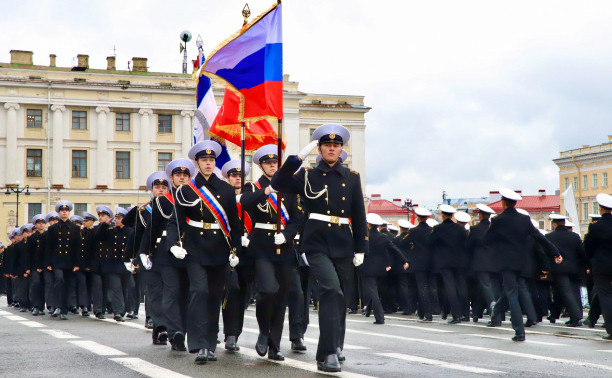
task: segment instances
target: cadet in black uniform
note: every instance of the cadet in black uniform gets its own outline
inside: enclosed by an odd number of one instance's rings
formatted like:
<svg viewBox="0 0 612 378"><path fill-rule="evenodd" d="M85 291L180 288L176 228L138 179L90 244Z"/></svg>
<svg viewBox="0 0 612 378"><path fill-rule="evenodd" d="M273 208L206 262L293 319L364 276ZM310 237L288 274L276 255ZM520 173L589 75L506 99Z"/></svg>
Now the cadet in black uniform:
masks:
<svg viewBox="0 0 612 378"><path fill-rule="evenodd" d="M263 174L255 183L256 191L243 193L240 200L241 204L251 217L254 224L253 230L249 237L249 249L255 257L255 268L258 293L257 297L256 312L259 328L259 334L255 349L260 356L268 355L269 359L283 361L284 357L280 352L280 344L291 277L295 263L295 252L293 248L293 240L301 224L300 217L302 212L297 209L296 194L283 195L279 206L276 192L271 189L270 180L277 170L278 164L277 145L266 145L259 148L253 156L253 161L259 164ZM282 219L281 232L276 234L277 226L277 211L281 211Z"/></svg>
<svg viewBox="0 0 612 378"><path fill-rule="evenodd" d="M110 271L107 275L109 296L115 320L120 322L124 321L124 317L127 311L132 310L126 307L128 303L128 294L129 280L131 276L128 266L130 265L129 261L126 257L126 251L131 250L130 244L133 243L133 229L127 226L122 223L123 217L127 214L127 210L118 206L115 210L115 227L108 227L114 237L114 242L112 254L108 256L108 260Z"/></svg>
<svg viewBox="0 0 612 378"><path fill-rule="evenodd" d="M219 329L219 316L224 290L226 267L229 259L231 266L237 265L239 260L237 256L241 246L242 226L238 215L234 188L214 174L215 161L221 152L221 146L216 142L208 140L194 144L189 153L189 157L194 160L199 171L195 179L177 189L175 195L175 205L177 224L170 222L168 226L168 239L172 246L170 251L178 257L185 257L190 287L190 299L188 309L187 327L189 352L197 352L195 363L204 363L218 359L214 354L217 343L217 336Z"/></svg>
<svg viewBox="0 0 612 378"><path fill-rule="evenodd" d="M107 206L98 206L97 210L99 221L99 225L95 228L94 235L94 245L98 252L94 258L99 260L99 270L107 286L107 293L103 293L102 298L102 308L104 309L107 298L110 302L111 308L115 320L119 322L124 321L123 317L125 309L124 295L121 280L121 275L125 274L126 270L123 261L123 256L118 255L116 240L118 236L112 225L113 213ZM99 310L94 301L94 310L97 314ZM103 290L102 285L99 289ZM101 317L96 314L99 319Z"/></svg>
<svg viewBox="0 0 612 378"><path fill-rule="evenodd" d="M88 317L90 313L92 301L90 296L92 283L91 280L91 269L90 265L93 248L94 223L98 220L96 216L88 212L84 212L82 216L83 220L83 227L81 230L81 254L82 268L77 272L78 300L81 307L81 313L83 317Z"/></svg>
<svg viewBox="0 0 612 378"><path fill-rule="evenodd" d="M496 217L492 219L490 227L485 236L484 245L494 250L497 256L502 278L502 286L510 308L512 326L515 332L514 341L525 341L524 325L522 319L522 312L519 300L518 286L519 276L527 256L525 247L528 237L532 236L549 254L554 255L557 263L561 262L562 258L555 246L551 243L532 225L529 217L518 213L515 208L516 202L523 197L508 189L501 189L503 212Z"/></svg>
<svg viewBox="0 0 612 378"><path fill-rule="evenodd" d="M47 243L48 229L55 224L58 223L60 218L58 213L56 211L52 211L45 216L45 220L47 224L47 229L43 233L41 242L44 251L43 264L44 295L46 306L49 313L53 313L55 304L54 297L54 273L46 268L46 248Z"/></svg>
<svg viewBox="0 0 612 378"><path fill-rule="evenodd" d="M301 251L305 252L311 268L311 273L318 282L319 294L319 320L320 332L318 348L316 356L318 369L331 372L342 371L338 360L343 358L341 353L344 342L346 315L346 307L345 296L350 298L354 276L354 266L362 265L364 256L368 249L368 241L364 202L359 173L343 167L338 161L343 145L349 138L349 132L345 127L335 124L326 124L316 129L312 136L313 141L296 156L290 156L272 179L271 187L282 192L299 194L303 201L305 211L309 218L306 222L302 239ZM302 162L318 144L323 161L315 168L306 168L293 175L301 166Z"/></svg>
<svg viewBox="0 0 612 378"><path fill-rule="evenodd" d="M29 290L30 258L27 246L27 241L31 233L31 228L29 224L27 224L20 227L21 236L21 240L16 243L15 248L15 255L13 273L15 276L15 293L20 306L20 312L27 312L30 308L28 288Z"/></svg>
<svg viewBox="0 0 612 378"><path fill-rule="evenodd" d="M248 248L249 243L248 234L252 231L253 225L250 215L246 211L242 210L238 199L242 192L241 178L242 179L241 164L241 160L230 160L222 166L222 175L234 189L234 193L237 195L238 216L243 217L244 231L242 238L242 248L240 256L240 264L235 268L238 279L238 287L226 287L225 300L223 304L222 311L225 340L225 349L231 352L238 351L240 348L237 343L238 339L243 329L244 317L247 305L248 289L253 284L255 277L255 257ZM244 192L253 192L255 187L252 183L245 183ZM246 164L244 173L245 177L250 174L250 164Z"/></svg>
<svg viewBox="0 0 612 378"><path fill-rule="evenodd" d="M4 264L4 274L6 279L6 283L7 301L9 307L19 308L19 303L16 299L15 292L15 280L16 276L14 275L15 253L15 246L21 239L21 233L19 228L16 228L10 233L9 238L11 244L5 249L3 266Z"/></svg>
<svg viewBox="0 0 612 378"><path fill-rule="evenodd" d="M32 316L44 315L44 291L43 284L44 254L45 248L43 234L46 223L45 216L41 214L37 214L31 219L35 227L30 237L27 245L30 262L30 281L29 294L32 310Z"/></svg>
<svg viewBox="0 0 612 378"><path fill-rule="evenodd" d="M79 270L78 261L81 244L81 240L80 229L73 223L69 219L73 207L71 203L67 201L60 201L56 204L55 209L59 214L60 220L49 228L47 232L45 252L46 269L53 272L54 288L54 305L55 309L52 315L54 317L60 316L60 319L67 320L68 305L67 301L68 289L73 278L73 273Z"/></svg>
<svg viewBox="0 0 612 378"><path fill-rule="evenodd" d="M607 334L602 337L607 340L612 340L612 196L600 192L596 197L600 210L601 218L595 223L590 224L584 240L584 244L590 270L594 283L594 290L599 301L606 328Z"/></svg>

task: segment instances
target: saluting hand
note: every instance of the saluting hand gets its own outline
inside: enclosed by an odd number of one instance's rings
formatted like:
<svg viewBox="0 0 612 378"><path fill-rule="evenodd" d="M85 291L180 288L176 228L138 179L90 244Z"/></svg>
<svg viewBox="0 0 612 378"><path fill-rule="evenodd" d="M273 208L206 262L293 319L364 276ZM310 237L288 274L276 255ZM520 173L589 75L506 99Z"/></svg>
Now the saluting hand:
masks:
<svg viewBox="0 0 612 378"><path fill-rule="evenodd" d="M405 262L403 266L404 270L407 270L409 266L408 262Z"/></svg>
<svg viewBox="0 0 612 378"><path fill-rule="evenodd" d="M47 266L47 270L52 271L52 267L51 266Z"/></svg>
<svg viewBox="0 0 612 378"><path fill-rule="evenodd" d="M555 256L555 261L558 265L559 264L563 261L563 257L560 255L556 257Z"/></svg>

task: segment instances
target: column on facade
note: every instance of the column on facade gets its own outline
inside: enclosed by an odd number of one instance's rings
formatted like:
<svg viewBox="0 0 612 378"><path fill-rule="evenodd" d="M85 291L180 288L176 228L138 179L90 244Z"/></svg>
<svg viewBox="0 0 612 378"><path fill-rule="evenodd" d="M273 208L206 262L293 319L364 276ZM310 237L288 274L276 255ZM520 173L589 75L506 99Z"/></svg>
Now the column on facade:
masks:
<svg viewBox="0 0 612 378"><path fill-rule="evenodd" d="M351 149L350 153L351 167L354 170L360 172L360 176L362 183L362 187L365 191L365 180L366 182L365 173L365 125L359 126L353 126L350 128L351 132L351 137L350 141Z"/></svg>
<svg viewBox="0 0 612 378"><path fill-rule="evenodd" d="M101 106L96 108L96 112L98 113L97 124L96 143L97 141L96 154L96 168L95 183L96 187L104 188L108 188L107 173L108 162L113 160L108 159L107 143L108 137L107 116L110 112L110 108Z"/></svg>
<svg viewBox="0 0 612 378"><path fill-rule="evenodd" d="M299 130L300 126L299 121L299 111L296 109L285 109L283 117L283 134L286 145L286 154L297 154L301 149L303 147L311 141L306 139L303 146L300 146L300 134Z"/></svg>
<svg viewBox="0 0 612 378"><path fill-rule="evenodd" d="M145 185L144 179L152 172L152 165L150 156L151 126L151 117L153 113L153 110L149 108L143 108L139 110L140 118L140 143L139 166L139 173L134 177L138 180L137 185Z"/></svg>
<svg viewBox="0 0 612 378"><path fill-rule="evenodd" d="M20 105L16 103L5 103L4 106L7 111L7 116L6 123L7 127L6 134L6 157L5 161L6 167L6 184L14 184L17 179L17 165L14 163L17 156L17 116L16 112L20 107Z"/></svg>
<svg viewBox="0 0 612 378"><path fill-rule="evenodd" d="M192 120L194 115L194 111L187 111L183 110L185 111L181 111L182 123L182 134L181 138L182 144L182 157L186 157L191 147L193 138L193 129Z"/></svg>
<svg viewBox="0 0 612 378"><path fill-rule="evenodd" d="M52 155L51 164L52 170L51 179L52 185L58 185L63 186L63 170L65 165L63 161L63 114L66 110L66 107L62 105L52 105L51 109L53 112L52 139Z"/></svg>

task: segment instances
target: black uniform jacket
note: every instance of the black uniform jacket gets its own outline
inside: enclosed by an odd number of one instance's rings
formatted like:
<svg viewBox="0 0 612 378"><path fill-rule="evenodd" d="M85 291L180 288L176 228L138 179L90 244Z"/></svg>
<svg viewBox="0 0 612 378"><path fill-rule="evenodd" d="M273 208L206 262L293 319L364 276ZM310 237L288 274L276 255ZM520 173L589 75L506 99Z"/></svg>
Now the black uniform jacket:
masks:
<svg viewBox="0 0 612 378"><path fill-rule="evenodd" d="M587 257L590 267L592 275L612 275L612 214L604 213L598 221L589 225L588 231L585 236L584 243Z"/></svg>
<svg viewBox="0 0 612 378"><path fill-rule="evenodd" d="M428 247L428 239L433 229L423 221L415 227L409 231L409 235L406 239L407 243L407 250L404 250L405 255L409 264L408 272L431 272L433 259L432 254Z"/></svg>
<svg viewBox="0 0 612 378"><path fill-rule="evenodd" d="M269 230L257 228L253 229L249 237L249 250L256 259L266 259L272 261L284 261L295 259L295 252L293 244L293 240L301 224L302 211L298 209L296 194L286 194L282 193L281 198L289 216L287 226L281 232L285 237L287 243L281 244L281 254L276 254L277 248L274 241L275 230ZM258 223L265 224L276 225L277 215L271 204L268 203L268 195L265 194L265 188L270 185L270 180L262 175L257 182L260 184L261 190L256 187L254 191L243 193L240 198L240 203L251 217L254 227Z"/></svg>
<svg viewBox="0 0 612 378"><path fill-rule="evenodd" d="M87 271L91 270L91 266L94 252L94 226L87 228L83 227L81 230L81 245L80 258L82 262L81 267L87 270Z"/></svg>
<svg viewBox="0 0 612 378"><path fill-rule="evenodd" d="M13 275L14 261L14 253L15 243L12 243L6 247L3 254L3 274Z"/></svg>
<svg viewBox="0 0 612 378"><path fill-rule="evenodd" d="M407 253L409 249L409 242L408 240L409 232L403 232L395 236L391 234L389 237L391 237L393 242L398 248L401 252L401 258L395 254L391 254L392 265L391 274L397 274L401 273L408 274L408 270L403 269L403 261L408 262Z"/></svg>
<svg viewBox="0 0 612 378"><path fill-rule="evenodd" d="M153 207L152 202L143 205L139 207L135 206L131 208L125 216L122 223L126 226L131 227L134 231L134 240L132 250L127 252L131 254L129 257L133 258L136 271L142 270L141 263L138 254L141 253L140 245L142 241L149 237L146 231L147 226L151 223L152 211L149 211L146 206L149 204ZM146 255L149 252L145 252Z"/></svg>
<svg viewBox="0 0 612 378"><path fill-rule="evenodd" d="M368 253L368 236L365 209L359 173L350 170L337 163L331 167L322 160L317 167L301 169L295 174L302 162L292 154L275 174L272 179L272 187L284 193L290 193L299 194L307 214L319 214L347 218L351 218L351 224L335 224L309 218L305 223L300 250L308 253L323 253L333 258L351 257L356 253Z"/></svg>
<svg viewBox="0 0 612 378"><path fill-rule="evenodd" d="M525 262L520 273L521 276L527 278L536 278L540 277L542 271L550 272L550 258L546 254L541 245L537 243L535 239L530 235L527 239L525 250L526 248Z"/></svg>
<svg viewBox="0 0 612 378"><path fill-rule="evenodd" d="M29 257L29 253L27 247L27 242L25 238L19 242L15 244L14 252L15 254L13 269L13 274L14 274L20 277L24 277L23 276L29 268L30 261Z"/></svg>
<svg viewBox="0 0 612 378"><path fill-rule="evenodd" d="M29 265L28 269L32 270L42 269L46 269L44 265L45 239L46 239L45 234L37 231L34 231L30 236L27 241L27 245L29 260Z"/></svg>
<svg viewBox="0 0 612 378"><path fill-rule="evenodd" d="M546 238L552 242L556 246L563 257L563 261L559 264L552 264L552 273L567 274L578 276L584 276L586 269L586 255L583 243L578 234L574 233L564 226L557 226L553 232L547 233Z"/></svg>
<svg viewBox="0 0 612 378"><path fill-rule="evenodd" d="M381 233L375 228L369 229L369 252L365 257L362 269L362 274L366 276L384 276L387 274L386 267L392 266L393 261L391 254L395 255L395 258L401 261L402 266L406 261L400 250L393 242L393 238L386 234Z"/></svg>
<svg viewBox="0 0 612 378"><path fill-rule="evenodd" d="M81 245L81 236L79 227L69 220L64 221L60 219L57 223L51 226L46 232L45 255L45 266L50 266L54 269L73 269L78 263Z"/></svg>
<svg viewBox="0 0 612 378"><path fill-rule="evenodd" d="M195 179L197 188L204 186L213 194L227 215L230 228L230 238L226 239L221 229L204 229L189 225L186 219L207 223L216 223L216 219L193 189L188 185L183 185L177 188L175 195L175 207L179 221L178 228L176 221L171 221L174 217L168 222L167 229L168 247L178 244L179 240L178 230L180 229L182 243L188 254L185 259L187 263L193 262L208 266L214 266L226 264L230 253L230 248L235 248L237 253L240 254L242 230L242 225L238 216L235 192L233 187L213 174L206 180L199 172Z"/></svg>
<svg viewBox="0 0 612 378"><path fill-rule="evenodd" d="M107 223L102 223L95 227L93 249L94 261L92 264L92 270L104 274L119 274L128 273L123 263L123 258L122 251L118 249L119 244L118 243L119 235L115 228ZM121 240L123 242L123 236Z"/></svg>
<svg viewBox="0 0 612 378"><path fill-rule="evenodd" d="M175 258L169 251L169 247L167 239L167 227L170 220L175 220L176 215L172 201L167 196L160 196L155 198L151 202L152 214L143 234L140 242L139 253L150 255L153 265L153 270L163 266L176 266L182 264L181 260ZM175 188L168 194L172 198Z"/></svg>
<svg viewBox="0 0 612 378"><path fill-rule="evenodd" d="M497 262L501 271L513 271L520 272L524 269L524 265L526 260L527 248L526 244L529 236L533 237L535 241L543 247L546 253L555 256L559 255L558 249L543 236L532 224L529 216L523 215L519 213L513 208L508 208L491 220L491 225L485 236L484 244L493 250L497 258Z"/></svg>
<svg viewBox="0 0 612 378"><path fill-rule="evenodd" d="M466 254L465 250L466 238L467 233L464 227L454 222L450 219L446 219L441 223L437 225L433 228L428 240L428 244L433 256L434 271L437 272L444 269L464 269L466 261Z"/></svg>
<svg viewBox="0 0 612 378"><path fill-rule="evenodd" d="M470 272L498 272L499 268L496 266L497 260L494 251L484 244L484 238L490 226L490 222L487 218L476 225L471 227L466 240L466 249L468 258L470 262Z"/></svg>

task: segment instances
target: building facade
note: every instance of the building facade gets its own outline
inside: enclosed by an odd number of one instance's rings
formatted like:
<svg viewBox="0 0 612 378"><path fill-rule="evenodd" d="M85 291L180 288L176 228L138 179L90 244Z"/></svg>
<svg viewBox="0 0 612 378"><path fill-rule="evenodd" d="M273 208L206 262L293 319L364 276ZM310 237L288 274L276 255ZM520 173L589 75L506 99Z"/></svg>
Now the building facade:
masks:
<svg viewBox="0 0 612 378"><path fill-rule="evenodd" d="M612 179L612 135L610 135L607 142L593 146L585 146L575 149L560 152L560 157L552 161L559 167L559 183L560 191L563 192L571 186L574 192L578 212L578 216L580 220L581 230L586 231L589 223L589 214L599 214L599 207L596 201L595 196L599 193L605 193L612 194L612 189L608 181ZM565 210L562 203L561 208L561 212L565 215Z"/></svg>
<svg viewBox="0 0 612 378"><path fill-rule="evenodd" d="M192 144L193 121L195 114L195 83L191 75L147 72L147 58L133 58L131 71L116 70L114 57L107 57L107 69L90 69L87 55L79 55L77 67L56 67L54 54L50 56L49 66L33 65L33 52L11 50L11 63L0 63L0 187L27 186L29 195L20 195L18 209L15 194L0 196L0 240L6 242L6 236L16 225L18 213L20 224L25 224L35 214L49 212L58 200L65 199L75 203L75 213L94 211L97 205L124 206L142 204L150 200L144 184L150 172L163 169L170 160L186 156ZM345 147L348 153L345 165L359 171L365 185L365 115L369 110L362 96L327 95L309 94L299 91L297 83L284 76L284 133L288 154L294 154L309 142L312 131L321 124L331 122L343 124L351 130L351 140ZM223 99L223 87L214 83L214 93L219 106ZM315 162L316 152L307 159L310 165ZM238 147L232 153L237 157ZM256 168L251 176L259 174Z"/></svg>

